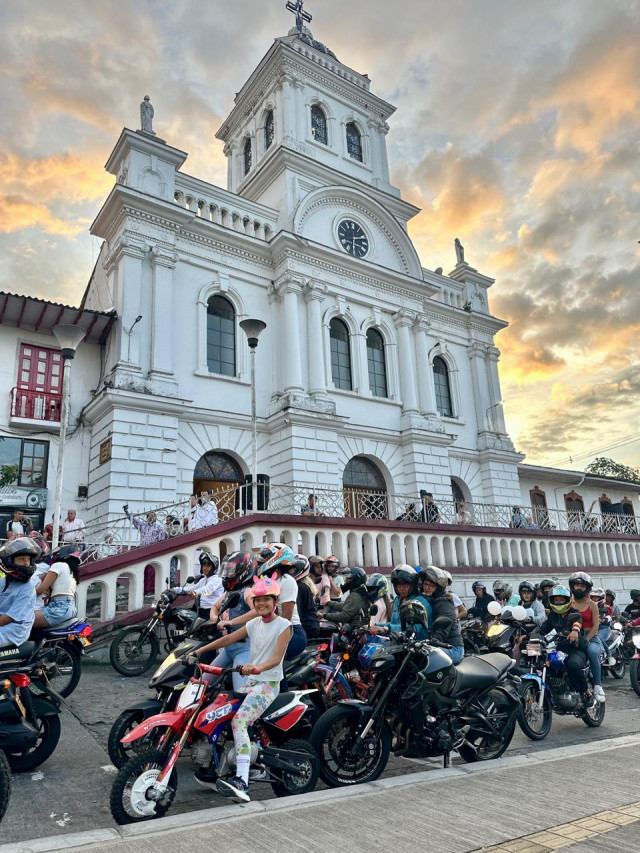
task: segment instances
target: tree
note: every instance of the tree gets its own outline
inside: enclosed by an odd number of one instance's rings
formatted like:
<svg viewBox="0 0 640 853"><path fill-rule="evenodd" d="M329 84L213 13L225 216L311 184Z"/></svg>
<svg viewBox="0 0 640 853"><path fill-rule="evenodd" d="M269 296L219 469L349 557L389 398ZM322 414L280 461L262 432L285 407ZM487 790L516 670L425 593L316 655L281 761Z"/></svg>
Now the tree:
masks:
<svg viewBox="0 0 640 853"><path fill-rule="evenodd" d="M617 479L635 483L640 483L640 469L625 465L606 457L598 457L586 467L585 471L590 474L612 477Z"/></svg>
<svg viewBox="0 0 640 853"><path fill-rule="evenodd" d="M0 487L12 485L16 483L19 470L19 465L2 465L0 468Z"/></svg>

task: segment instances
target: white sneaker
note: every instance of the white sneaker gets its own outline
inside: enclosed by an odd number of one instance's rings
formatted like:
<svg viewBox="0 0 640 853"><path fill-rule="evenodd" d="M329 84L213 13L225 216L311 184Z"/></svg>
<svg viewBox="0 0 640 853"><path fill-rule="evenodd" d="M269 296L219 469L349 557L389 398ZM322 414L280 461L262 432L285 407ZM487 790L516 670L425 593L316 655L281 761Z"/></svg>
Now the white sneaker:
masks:
<svg viewBox="0 0 640 853"><path fill-rule="evenodd" d="M610 655L608 658L607 662L609 666L614 666L617 664L617 660L614 656Z"/></svg>
<svg viewBox="0 0 640 853"><path fill-rule="evenodd" d="M598 685L594 687L594 696L597 702L604 703L606 700L605 694L602 686Z"/></svg>

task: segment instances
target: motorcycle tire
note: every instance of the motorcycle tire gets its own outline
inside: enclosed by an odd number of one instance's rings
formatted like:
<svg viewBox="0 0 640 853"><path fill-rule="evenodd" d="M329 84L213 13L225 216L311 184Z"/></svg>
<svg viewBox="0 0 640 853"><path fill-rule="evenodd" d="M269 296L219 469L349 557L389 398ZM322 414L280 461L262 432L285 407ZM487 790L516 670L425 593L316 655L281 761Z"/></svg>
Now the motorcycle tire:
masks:
<svg viewBox="0 0 640 853"><path fill-rule="evenodd" d="M109 655L111 664L117 672L126 677L132 677L144 674L153 664L159 652L159 642L154 633L150 633L146 626L129 628L119 633L111 643Z"/></svg>
<svg viewBox="0 0 640 853"><path fill-rule="evenodd" d="M630 663L630 678L631 686L638 696L640 696L640 659L632 659Z"/></svg>
<svg viewBox="0 0 640 853"><path fill-rule="evenodd" d="M7 759L2 751L0 751L0 822L1 822L7 809L9 803L11 791L11 771Z"/></svg>
<svg viewBox="0 0 640 853"><path fill-rule="evenodd" d="M81 675L81 658L77 651L69 643L62 643L44 649L37 661L44 663L49 684L59 695L65 698L71 695L78 685ZM44 693L38 680L33 680L31 686L32 691L37 694Z"/></svg>
<svg viewBox="0 0 640 853"><path fill-rule="evenodd" d="M514 735L516 723L516 716L514 716L505 732L497 739L492 740L480 729L471 728L467 734L467 743L462 744L458 749L459 756L467 763L497 759L506 751ZM483 702L483 712L489 718L495 717L499 718L511 715L512 705L508 698L499 690L492 690Z"/></svg>
<svg viewBox="0 0 640 853"><path fill-rule="evenodd" d="M585 724L589 727L599 727L602 723L604 719L606 710L606 703L596 702L593 707L584 711L582 715L582 718Z"/></svg>
<svg viewBox="0 0 640 853"><path fill-rule="evenodd" d="M354 737L358 718L358 712L346 705L337 705L325 712L314 728L311 738L311 744L318 754L320 766L320 777L329 787L343 787L376 780L386 768L391 748L391 732L385 724L379 738L368 738L367 743L374 748L363 756L354 756L348 748Z"/></svg>
<svg viewBox="0 0 640 853"><path fill-rule="evenodd" d="M621 680L625 677L627 664L623 656L619 652L616 656L616 665L609 667L609 671L613 676L616 680Z"/></svg>
<svg viewBox="0 0 640 853"><path fill-rule="evenodd" d="M309 758L304 762L305 776L301 778L284 771L276 771L280 774L281 779L271 781L271 787L276 797L283 797L312 792L317 784L320 769L318 757L314 749L307 740L295 739L285 743L284 748L305 754Z"/></svg>
<svg viewBox="0 0 640 853"><path fill-rule="evenodd" d="M518 723L523 733L530 739L534 741L543 740L551 731L553 716L552 706L549 694L545 690L542 709L538 707L540 687L535 683L524 679L520 693L521 697L522 707L518 717Z"/></svg>
<svg viewBox="0 0 640 853"><path fill-rule="evenodd" d="M166 815L175 797L178 784L178 776L174 767L168 781L167 802L161 804L147 799L144 785L158 776L167 761L167 753L157 750L148 750L133 757L121 768L113 784L110 796L110 811L117 824L122 825L155 819ZM133 788L137 783L137 789Z"/></svg>
<svg viewBox="0 0 640 853"><path fill-rule="evenodd" d="M4 752L12 772L25 772L35 769L45 762L54 752L58 744L61 733L60 717L56 714L36 717L40 733L40 736L35 746L30 747L23 751L18 751L14 749L5 748Z"/></svg>
<svg viewBox="0 0 640 853"><path fill-rule="evenodd" d="M162 735L164 729L152 729L146 737L130 744L125 745L121 743L121 739L143 721L147 715L143 710L138 709L133 711L126 711L120 714L109 731L107 750L112 763L116 768L120 769L134 756L150 749L155 749L157 745L154 741Z"/></svg>

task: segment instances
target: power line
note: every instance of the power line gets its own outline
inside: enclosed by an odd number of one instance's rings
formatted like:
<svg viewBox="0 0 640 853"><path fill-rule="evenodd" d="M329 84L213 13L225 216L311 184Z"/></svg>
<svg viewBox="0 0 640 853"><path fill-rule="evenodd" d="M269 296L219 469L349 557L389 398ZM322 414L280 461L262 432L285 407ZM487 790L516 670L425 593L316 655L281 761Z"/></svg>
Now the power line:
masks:
<svg viewBox="0 0 640 853"><path fill-rule="evenodd" d="M548 463L553 467L568 462L572 462L577 459L582 459L591 456L596 456L601 453L621 447L634 442L640 440L640 432L628 436L626 439L620 439L614 442L596 449L592 449L581 453L574 453L570 456L556 459Z"/></svg>

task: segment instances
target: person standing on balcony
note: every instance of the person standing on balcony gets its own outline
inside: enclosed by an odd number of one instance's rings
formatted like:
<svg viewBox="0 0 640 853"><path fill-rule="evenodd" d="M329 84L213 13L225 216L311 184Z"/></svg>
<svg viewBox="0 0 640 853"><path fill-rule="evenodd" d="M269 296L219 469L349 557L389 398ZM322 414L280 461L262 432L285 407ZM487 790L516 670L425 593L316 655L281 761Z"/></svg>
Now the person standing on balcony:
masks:
<svg viewBox="0 0 640 853"><path fill-rule="evenodd" d="M433 494L424 490L420 490L420 497L422 502L421 519L424 523L431 524L435 524L441 522L441 517L437 506L433 500Z"/></svg>
<svg viewBox="0 0 640 853"><path fill-rule="evenodd" d="M324 513L320 512L317 508L316 497L313 493L308 495L308 499L306 504L301 506L300 511L301 516L324 517Z"/></svg>
<svg viewBox="0 0 640 853"><path fill-rule="evenodd" d="M44 527L43 533L45 542L49 545L53 542L53 534L55 514L51 516L52 521ZM59 525L58 541L62 541L63 536L62 525Z"/></svg>
<svg viewBox="0 0 640 853"><path fill-rule="evenodd" d="M201 522L200 527L206 527L217 524L219 520L217 506L210 495L208 491L201 491L201 503L200 510Z"/></svg>
<svg viewBox="0 0 640 853"><path fill-rule="evenodd" d="M66 544L71 544L84 543L85 533L84 535L85 522L77 517L75 509L69 509L67 513L67 517L62 524L63 542Z"/></svg>
<svg viewBox="0 0 640 853"><path fill-rule="evenodd" d="M166 539L167 537L167 531L157 520L155 512L151 511L147 512L146 517L146 521L142 521L139 516L133 516L129 513L128 504L123 507L126 516L133 524L140 534L140 541L139 545L142 547L147 546Z"/></svg>
<svg viewBox="0 0 640 853"><path fill-rule="evenodd" d="M27 536L33 531L33 526L30 518L24 515L23 510L13 510L13 519L7 523L6 528L7 539L10 532L15 537L20 537Z"/></svg>
<svg viewBox="0 0 640 853"><path fill-rule="evenodd" d="M196 530L203 526L200 522L200 505L196 495L192 494L190 497L190 506L186 516L183 518L183 527L185 531L191 531Z"/></svg>
<svg viewBox="0 0 640 853"><path fill-rule="evenodd" d="M525 516L519 506L513 506L512 511L511 518L509 524L509 528L527 528L527 521Z"/></svg>

